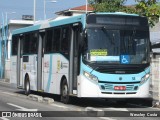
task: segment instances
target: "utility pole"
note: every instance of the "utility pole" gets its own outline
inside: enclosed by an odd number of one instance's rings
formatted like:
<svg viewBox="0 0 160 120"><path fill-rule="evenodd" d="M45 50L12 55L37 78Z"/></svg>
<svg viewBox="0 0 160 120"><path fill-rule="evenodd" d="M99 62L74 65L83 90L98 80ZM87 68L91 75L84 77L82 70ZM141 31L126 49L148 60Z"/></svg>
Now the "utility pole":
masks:
<svg viewBox="0 0 160 120"><path fill-rule="evenodd" d="M34 4L33 9L34 7L33 14L33 21L35 25L36 13L36 0L34 0Z"/></svg>

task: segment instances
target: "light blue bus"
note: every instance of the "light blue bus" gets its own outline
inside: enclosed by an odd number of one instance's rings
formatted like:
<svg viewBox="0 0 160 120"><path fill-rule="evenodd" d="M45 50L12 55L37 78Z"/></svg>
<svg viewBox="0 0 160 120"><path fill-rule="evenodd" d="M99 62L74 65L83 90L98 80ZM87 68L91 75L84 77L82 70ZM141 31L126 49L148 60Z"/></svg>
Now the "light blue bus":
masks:
<svg viewBox="0 0 160 120"><path fill-rule="evenodd" d="M117 13L91 13L89 14L85 14L73 16L64 16L56 19L45 21L43 23L13 31L12 42L11 71L11 83L15 84L19 88L24 89L27 96L31 91L38 91L48 93L61 95L61 99L63 103L68 103L72 95L81 98L105 98L103 99L112 98L149 98L150 66L150 49L149 28L147 18L139 16L135 14Z"/></svg>

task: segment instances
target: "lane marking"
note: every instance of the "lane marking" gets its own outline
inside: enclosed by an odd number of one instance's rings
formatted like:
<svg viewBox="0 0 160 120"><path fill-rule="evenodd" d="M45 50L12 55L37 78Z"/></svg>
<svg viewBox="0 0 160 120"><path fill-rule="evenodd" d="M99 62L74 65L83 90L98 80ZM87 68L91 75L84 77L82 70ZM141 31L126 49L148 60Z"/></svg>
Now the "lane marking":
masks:
<svg viewBox="0 0 160 120"><path fill-rule="evenodd" d="M117 120L112 118L107 117L99 117L100 119L107 120Z"/></svg>
<svg viewBox="0 0 160 120"><path fill-rule="evenodd" d="M60 105L54 104L50 104L53 106L62 108L67 109L68 109L68 107Z"/></svg>
<svg viewBox="0 0 160 120"><path fill-rule="evenodd" d="M14 96L16 96L16 94L8 92L2 92L2 93Z"/></svg>
<svg viewBox="0 0 160 120"><path fill-rule="evenodd" d="M103 108L106 110L108 110L109 109L109 110L122 111L130 111L126 108Z"/></svg>
<svg viewBox="0 0 160 120"><path fill-rule="evenodd" d="M157 108L145 106L136 104L128 103L129 105L136 106L141 108L142 107L148 108L156 110L159 110L160 108Z"/></svg>
<svg viewBox="0 0 160 120"><path fill-rule="evenodd" d="M15 104L10 103L6 103L9 105L20 109L16 109L16 110L23 111L38 111L38 109L28 109Z"/></svg>
<svg viewBox="0 0 160 120"><path fill-rule="evenodd" d="M4 117L0 117L2 120L10 120L8 118Z"/></svg>

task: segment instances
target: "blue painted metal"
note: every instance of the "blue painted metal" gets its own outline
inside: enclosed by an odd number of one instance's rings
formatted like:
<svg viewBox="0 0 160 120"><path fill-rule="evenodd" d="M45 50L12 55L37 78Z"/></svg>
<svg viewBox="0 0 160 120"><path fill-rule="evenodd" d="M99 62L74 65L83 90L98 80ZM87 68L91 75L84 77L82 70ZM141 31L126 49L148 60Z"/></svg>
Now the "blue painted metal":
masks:
<svg viewBox="0 0 160 120"><path fill-rule="evenodd" d="M9 26L7 15L6 16L6 23L5 21L6 25L6 31L5 29L6 33L5 36L6 34L5 47L5 58L7 61L8 57L8 51L7 46L9 37L8 32L8 24Z"/></svg>
<svg viewBox="0 0 160 120"><path fill-rule="evenodd" d="M50 58L49 71L48 81L47 84L46 91L49 92L50 86L52 75L52 61L53 63L52 59L52 55L51 53Z"/></svg>
<svg viewBox="0 0 160 120"><path fill-rule="evenodd" d="M4 16L2 12L2 29L1 27L2 31L1 46L1 50L0 48L1 55L0 58L1 56L1 63L0 67L1 65L0 70L0 78L2 79L4 75L4 68L5 62L4 64L5 58L4 57L5 53L3 52L5 52L3 47L3 43L6 38L4 37L6 37L5 34L5 29ZM4 45L4 47L5 47L5 46Z"/></svg>
<svg viewBox="0 0 160 120"><path fill-rule="evenodd" d="M86 14L82 14L84 15L73 16L59 20L56 20L48 21L49 27L53 27L57 26L62 25L73 23L80 22L83 24L83 28L85 28L85 24L84 24L86 20ZM18 34L22 33L29 32L37 30L40 30L42 25L44 24L42 23L40 24L39 24L27 27L14 30L13 30L12 34L15 35L13 34ZM45 27L48 28L48 26Z"/></svg>

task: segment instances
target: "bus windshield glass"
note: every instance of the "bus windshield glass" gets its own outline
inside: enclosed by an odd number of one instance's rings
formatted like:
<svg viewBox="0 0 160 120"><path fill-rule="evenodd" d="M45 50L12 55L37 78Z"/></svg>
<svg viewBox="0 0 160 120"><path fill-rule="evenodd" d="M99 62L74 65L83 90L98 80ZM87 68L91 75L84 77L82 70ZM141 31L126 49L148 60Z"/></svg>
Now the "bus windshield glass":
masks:
<svg viewBox="0 0 160 120"><path fill-rule="evenodd" d="M85 32L85 38L83 48L83 59L89 62L104 63L108 64L112 63L123 64L145 64L149 62L149 40L148 31L136 30L108 30L104 28L87 28Z"/></svg>

